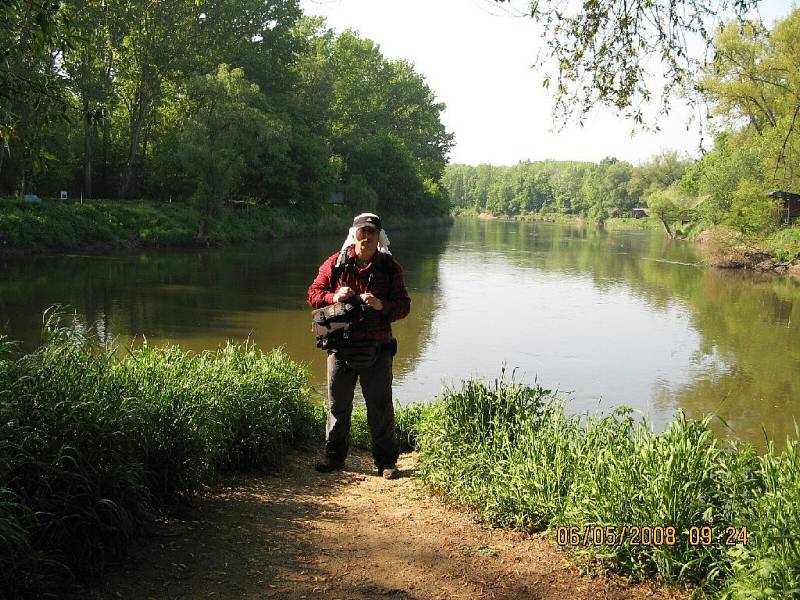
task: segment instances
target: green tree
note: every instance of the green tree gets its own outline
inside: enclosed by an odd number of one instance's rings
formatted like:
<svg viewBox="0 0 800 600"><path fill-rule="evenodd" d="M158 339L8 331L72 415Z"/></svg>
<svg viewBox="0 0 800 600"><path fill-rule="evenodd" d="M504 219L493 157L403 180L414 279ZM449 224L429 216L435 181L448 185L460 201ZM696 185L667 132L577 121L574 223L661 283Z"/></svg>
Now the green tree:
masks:
<svg viewBox="0 0 800 600"><path fill-rule="evenodd" d="M676 151L668 151L654 156L648 161L634 167L631 172L627 187L628 196L633 204L640 204L648 194L661 189L665 189L680 180L683 176L689 161L681 160Z"/></svg>
<svg viewBox="0 0 800 600"><path fill-rule="evenodd" d="M380 159L373 151L382 146L401 162L394 168L387 165L398 177L398 185L408 191L409 203L421 206L419 199L425 193L421 183L425 178L435 182L441 178L453 137L446 132L440 118L444 105L436 102L433 92L407 62L386 60L372 41L360 38L352 32L347 31L331 41L329 50L332 79L330 111L331 121L331 140L333 152L343 156L350 173L362 173L379 196L379 203L391 209L400 207L390 187L380 182L386 178L371 168L372 175L368 175L364 160L368 154ZM415 173L417 181L410 190L409 173Z"/></svg>
<svg viewBox="0 0 800 600"><path fill-rule="evenodd" d="M345 189L345 195L346 203L350 210L355 213L368 212L375 212L378 208L378 195L369 185L362 174L355 174L350 177L349 182Z"/></svg>
<svg viewBox="0 0 800 600"><path fill-rule="evenodd" d="M760 181L764 176L763 163L752 147L736 145L728 135L720 135L716 141L714 150L706 154L701 160L687 168L686 174L679 185L683 191L697 195L700 201L696 213L701 223L705 225L716 225L724 223L731 206L733 195L741 180Z"/></svg>
<svg viewBox="0 0 800 600"><path fill-rule="evenodd" d="M675 221L679 221L685 218L687 214L687 201L680 193L678 189L673 187L666 190L659 190L651 192L647 197L646 201L652 215L658 218L661 222L667 234L670 239L674 238L675 234L671 226Z"/></svg>
<svg viewBox="0 0 800 600"><path fill-rule="evenodd" d="M3 164L3 157L10 155L10 141L20 118L26 118L20 111L25 107L34 107L33 115L27 114L41 126L55 117L63 116L68 106L61 79L54 67L54 56L68 46L72 35L60 3L51 1L4 0L0 5L0 171ZM40 160L41 156L32 156L32 162Z"/></svg>
<svg viewBox="0 0 800 600"><path fill-rule="evenodd" d="M184 169L195 184L193 197L204 214L197 237L207 237L209 223L216 214L224 201L236 192L241 184L241 176L249 163L283 156L287 150L285 125L280 121L267 115L263 110L264 99L256 85L247 81L241 69L230 69L223 63L214 74L193 77L189 85L191 110L178 141L177 153Z"/></svg>
<svg viewBox="0 0 800 600"><path fill-rule="evenodd" d="M72 48L64 53L63 62L64 69L69 78L70 88L77 100L77 111L83 130L82 174L83 178L82 194L88 198L94 197L94 169L97 132L103 127L103 156L107 157L109 139L108 118L115 103L113 74L114 70L114 41L111 36L120 29L121 24L117 21L116 12L120 5L112 0L92 0L80 1L70 0L63 5L65 13L73 20L82 19L93 26L82 28ZM107 177L107 165L104 160L103 179Z"/></svg>
<svg viewBox="0 0 800 600"><path fill-rule="evenodd" d="M741 180L732 195L732 202L724 222L746 236L758 236L775 230L778 226L781 216L781 209L777 202L769 198L762 182L750 180Z"/></svg>
<svg viewBox="0 0 800 600"><path fill-rule="evenodd" d="M714 114L722 118L729 127L734 127L744 118L760 136L766 127L775 127L781 72L766 59L769 51L769 33L761 23L747 22L743 24L729 23L717 36L714 43L715 59L707 69L700 85L703 92L714 104Z"/></svg>
<svg viewBox="0 0 800 600"><path fill-rule="evenodd" d="M271 41L289 36L287 23L282 20L294 21L298 14L296 0L219 0L207 3L199 3L192 0L158 0L151 2L125 4L121 16L128 28L122 33L117 51L117 88L123 103L128 129L126 137L127 148L119 194L123 198L132 194L147 156L148 144L157 127L162 104L171 91L179 89L183 81L197 73L204 73L229 60L240 62L248 56L253 64L250 70L266 77L252 79L260 83L276 70L266 68ZM255 55L265 59L260 62L251 58Z"/></svg>
<svg viewBox="0 0 800 600"><path fill-rule="evenodd" d="M793 189L800 184L800 170L797 166L800 155L800 128L797 120L800 109L800 65L797 48L800 43L800 10L794 9L788 17L777 22L772 32L768 32L761 23L729 24L715 38L715 61L705 72L700 87L712 104L714 116L720 120L725 136L725 144L733 149L740 148L757 157L763 171L760 176L765 188ZM742 177L738 177L728 188L734 187ZM732 190L727 188L726 192L731 198Z"/></svg>
<svg viewBox="0 0 800 600"><path fill-rule="evenodd" d="M10 0L0 7L0 83L0 186L5 190L32 190L35 175L42 190L53 194L59 189L83 190L85 196L110 195L184 200L191 197L204 205L204 232L223 198L244 195L257 201L311 211L321 208L333 188L341 189L360 178L377 197L376 206L395 211L420 211L436 215L449 208L449 195L440 183L452 139L440 120L442 108L425 80L408 62L387 60L374 43L348 31L338 36L318 18L302 18L297 0L155 0L144 2L121 0L68 0L52 5ZM254 120L249 132L235 116L239 109ZM66 44L62 24L72 22L75 36ZM68 114L70 121L53 122L52 114ZM14 152L6 150L12 130Z"/></svg>
<svg viewBox="0 0 800 600"><path fill-rule="evenodd" d="M486 204L486 210L494 214L515 214L519 211L514 199L514 192L505 175L494 179L489 191Z"/></svg>
<svg viewBox="0 0 800 600"><path fill-rule="evenodd" d="M382 132L368 138L357 141L351 138L347 164L348 179L355 175L362 175L367 184L374 190L378 197L377 206L378 210L391 213L406 211L416 212L424 209L425 201L423 183L418 170L418 163L400 138L390 133Z"/></svg>

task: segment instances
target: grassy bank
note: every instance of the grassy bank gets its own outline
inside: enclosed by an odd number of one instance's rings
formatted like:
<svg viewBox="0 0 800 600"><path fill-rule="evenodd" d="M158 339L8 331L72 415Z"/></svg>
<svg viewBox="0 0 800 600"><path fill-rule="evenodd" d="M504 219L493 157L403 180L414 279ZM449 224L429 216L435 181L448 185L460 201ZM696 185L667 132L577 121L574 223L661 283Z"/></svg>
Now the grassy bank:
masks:
<svg viewBox="0 0 800 600"><path fill-rule="evenodd" d="M604 418L581 418L566 415L563 403L546 390L507 384L500 380L491 385L471 380L458 391L447 391L422 423L419 445L421 456L418 476L433 490L455 502L470 507L491 523L534 530L549 530L556 538L559 526L575 527L578 537L572 540L577 550L614 569L640 578L655 577L663 581L694 584L709 592L733 598L794 598L800 588L800 463L797 441L790 441L780 454L771 447L760 457L749 446L728 447L717 439L706 423L687 420L681 413L658 436L624 410ZM674 540L668 532L659 545L636 542L630 527L674 528ZM622 542L605 543L609 531L621 535L625 526L628 532ZM741 543L741 530L747 528L747 545Z"/></svg>
<svg viewBox="0 0 800 600"><path fill-rule="evenodd" d="M606 220L604 225L607 230L658 230L663 231L663 226L659 220L653 217L649 217L636 219L629 217L614 217Z"/></svg>
<svg viewBox="0 0 800 600"><path fill-rule="evenodd" d="M533 221L542 222L583 224L586 220L578 215L555 213L528 212L513 214L482 212L475 208L462 208L456 207L451 210L453 216L461 217L470 217L486 219L499 219L517 221Z"/></svg>
<svg viewBox="0 0 800 600"><path fill-rule="evenodd" d="M495 218L516 221L559 223L582 225L590 224L596 226L598 222L579 215L556 213L527 212L512 215L502 214L482 213L470 208L457 208L453 210L453 216L483 218ZM663 228L659 220L651 217L638 219L623 217L615 217L604 220L603 227L609 230L629 230L633 229L646 230L658 230Z"/></svg>
<svg viewBox="0 0 800 600"><path fill-rule="evenodd" d="M101 572L105 563L124 555L132 540L140 535L154 514L187 499L222 471L245 469L271 469L279 465L287 450L320 436L321 412L308 401L311 393L305 370L278 349L266 354L251 345L230 345L217 351L193 354L176 347L131 349L124 359L84 338L81 325L65 328L50 323L47 342L34 353L17 359L9 358L10 345L3 341L0 363L0 420L4 425L0 442L0 543L0 588L7 597L33 597L69 587L71 581Z"/></svg>
<svg viewBox="0 0 800 600"><path fill-rule="evenodd" d="M192 204L145 201L94 200L81 203L45 200L40 204L29 204L18 199L0 199L0 250L33 252L171 247L217 246L345 230L353 220L353 210L345 206L329 205L312 214L301 213L297 210L259 206L244 208L223 207L212 221L205 236L198 238L202 214ZM419 219L408 215L380 215L392 230L418 225Z"/></svg>

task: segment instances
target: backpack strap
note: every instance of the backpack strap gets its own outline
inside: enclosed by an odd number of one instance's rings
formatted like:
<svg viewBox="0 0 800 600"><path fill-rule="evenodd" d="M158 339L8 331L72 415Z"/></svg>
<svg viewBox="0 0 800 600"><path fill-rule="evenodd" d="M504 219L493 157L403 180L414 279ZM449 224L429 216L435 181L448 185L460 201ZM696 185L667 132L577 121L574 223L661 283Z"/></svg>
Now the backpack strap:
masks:
<svg viewBox="0 0 800 600"><path fill-rule="evenodd" d="M393 278L396 271L396 262L391 254L383 254L384 261L384 265L383 269L386 274L388 278L389 288L390 293L391 291L393 282Z"/></svg>
<svg viewBox="0 0 800 600"><path fill-rule="evenodd" d="M346 266L348 246L342 249L332 270L331 282L334 292L338 286L338 282L340 277Z"/></svg>

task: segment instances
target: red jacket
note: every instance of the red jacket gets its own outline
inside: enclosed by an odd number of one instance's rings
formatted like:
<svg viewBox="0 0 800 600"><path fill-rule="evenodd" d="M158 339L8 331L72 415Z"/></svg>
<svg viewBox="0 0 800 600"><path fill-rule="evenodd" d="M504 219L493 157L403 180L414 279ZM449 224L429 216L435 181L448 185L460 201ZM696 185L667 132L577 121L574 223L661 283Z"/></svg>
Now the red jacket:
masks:
<svg viewBox="0 0 800 600"><path fill-rule="evenodd" d="M339 252L332 254L322 264L315 279L308 289L307 298L310 305L316 309L332 304L335 292L341 287L347 286L354 290L357 296L368 291L381 300L384 306L381 311L368 310L365 319L351 329L351 339L370 339L386 341L392 337L391 322L406 317L410 311L410 299L404 281L402 269L394 259L377 251L371 261L363 266L358 266L355 261L354 246L348 247L346 264L341 268L336 286L332 282L333 270L339 256ZM357 297L349 302L361 303L361 299Z"/></svg>

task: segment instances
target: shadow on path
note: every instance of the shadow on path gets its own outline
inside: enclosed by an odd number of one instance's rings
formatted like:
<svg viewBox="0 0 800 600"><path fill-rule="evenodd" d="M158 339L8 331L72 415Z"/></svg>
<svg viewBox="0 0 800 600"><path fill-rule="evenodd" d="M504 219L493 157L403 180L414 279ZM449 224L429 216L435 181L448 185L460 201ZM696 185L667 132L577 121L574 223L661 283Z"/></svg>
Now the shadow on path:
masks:
<svg viewBox="0 0 800 600"><path fill-rule="evenodd" d="M91 592L92 598L154 599L171 598L284 598L295 600L315 598L355 600L382 598L417 600L490 598L495 599L527 599L679 598L679 593L630 584L618 577L586 577L566 561L563 553L542 537L477 525L471 516L422 493L412 477L416 458L408 454L400 458L401 478L389 482L376 475L366 454L350 456L347 471L322 475L312 470L313 456L300 454L290 457L286 469L272 477L230 478L202 497L191 518L160 523L156 536L135 554L124 568L110 575Z"/></svg>

